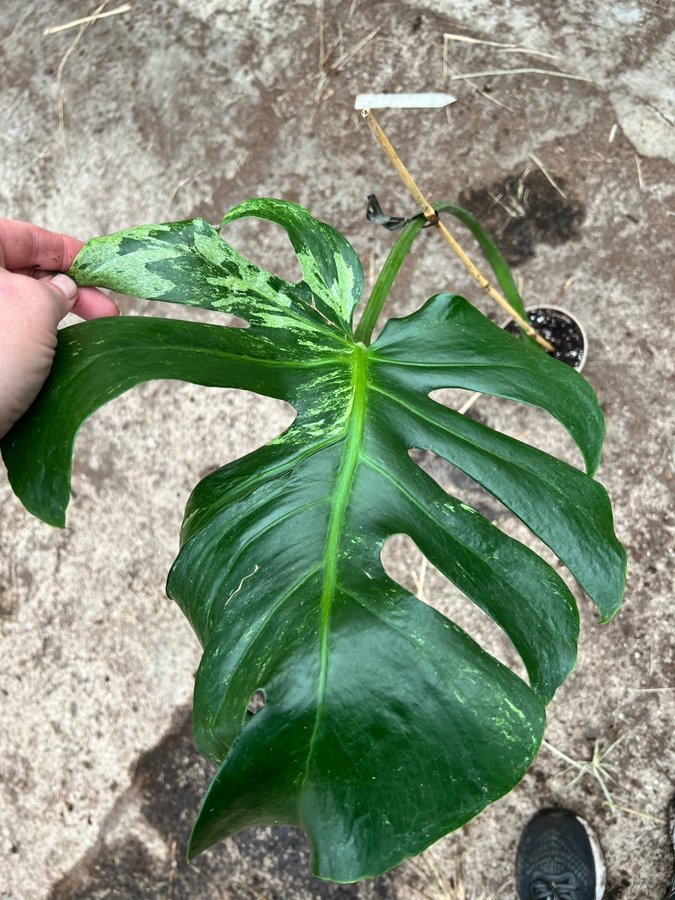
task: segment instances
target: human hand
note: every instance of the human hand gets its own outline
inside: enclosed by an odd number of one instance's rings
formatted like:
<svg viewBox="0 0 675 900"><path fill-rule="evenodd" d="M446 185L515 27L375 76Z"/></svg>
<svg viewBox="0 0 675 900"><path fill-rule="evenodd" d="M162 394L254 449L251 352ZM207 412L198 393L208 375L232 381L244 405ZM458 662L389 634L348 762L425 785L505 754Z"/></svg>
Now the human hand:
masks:
<svg viewBox="0 0 675 900"><path fill-rule="evenodd" d="M65 274L49 274L67 271L84 243L74 238L42 229L32 224L0 218L0 437L4 435L33 402L50 370L56 345L58 324L70 311L85 319L116 315L120 312L113 300L94 288L78 288L75 282Z"/></svg>

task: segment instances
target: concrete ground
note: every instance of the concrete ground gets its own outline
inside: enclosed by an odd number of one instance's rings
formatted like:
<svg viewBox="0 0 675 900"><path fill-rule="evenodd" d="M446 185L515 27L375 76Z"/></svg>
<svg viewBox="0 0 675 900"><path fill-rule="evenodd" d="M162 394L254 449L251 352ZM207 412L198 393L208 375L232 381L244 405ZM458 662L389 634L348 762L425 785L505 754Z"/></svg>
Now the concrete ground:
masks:
<svg viewBox="0 0 675 900"><path fill-rule="evenodd" d="M25 513L0 472L0 900L124 898L271 899L513 897L513 858L520 830L536 808L554 803L570 806L594 824L607 860L610 898L659 898L673 869L664 818L674 779L675 661L671 605L668 377L672 377L671 323L673 196L673 49L668 0L504 0L355 0L351 2L271 0L136 0L131 11L92 24L66 59L78 30L43 36L43 29L91 13L94 1L4 0L0 25L0 212L87 238L136 224L202 215L214 222L235 203L253 196L278 196L301 202L353 240L372 283L392 236L365 221L366 195L376 191L386 211L407 216L415 210L352 105L358 91L451 90L460 98L450 110L386 112L379 117L399 152L433 199L466 199L500 235L530 303L559 300L583 320L592 346L586 372L606 411L608 435L601 477L614 501L618 532L631 558L626 604L616 619L602 628L581 596L582 634L579 667L551 704L546 745L517 789L421 857L372 882L338 887L312 878L303 834L287 828L244 832L187 865L183 860L187 833L211 771L191 744L189 704L199 649L187 624L163 593L186 497L201 475L267 441L291 419L285 405L249 395L166 383L150 383L117 400L85 426L78 441L69 528L59 533ZM499 320L435 236L428 233L402 273L392 309L402 315L439 290L462 292ZM482 397L471 415L577 462L569 442L543 414ZM267 223L233 226L227 236L254 260L286 276L297 272L284 236ZM534 547L535 540L448 466L420 459L436 478ZM439 574L428 569L425 596L490 642L490 627L473 618ZM578 782L556 750L582 762L620 738L604 760L614 771L609 808L597 780L586 775ZM387 566L411 588L423 562L412 543L399 538L387 548ZM444 64L444 32L518 45L556 58L449 40ZM186 316L180 310L125 300L129 314ZM464 80L455 75L511 69L550 69L553 73L487 74ZM521 209L513 190L519 180L531 188ZM543 182L534 154L565 195Z"/></svg>

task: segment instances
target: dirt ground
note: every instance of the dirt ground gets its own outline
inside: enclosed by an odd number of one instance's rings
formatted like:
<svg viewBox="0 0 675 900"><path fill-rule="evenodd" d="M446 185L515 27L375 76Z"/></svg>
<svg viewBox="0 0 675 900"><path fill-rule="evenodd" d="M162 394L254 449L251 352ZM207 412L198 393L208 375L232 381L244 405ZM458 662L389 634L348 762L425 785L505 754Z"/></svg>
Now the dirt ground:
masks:
<svg viewBox="0 0 675 900"><path fill-rule="evenodd" d="M600 477L614 501L617 530L630 555L626 605L614 621L600 627L588 601L579 595L583 628L578 668L550 705L547 744L518 788L422 856L373 881L339 887L311 877L304 835L292 829L263 829L238 835L186 865L186 835L212 771L192 747L189 700L200 650L189 628L163 591L188 493L202 474L266 442L291 420L285 405L238 392L156 382L136 389L95 416L78 438L69 527L60 533L28 516L0 474L0 900L129 898L305 900L309 898L513 898L513 860L520 830L538 807L563 803L586 817L597 831L608 864L608 899L661 898L673 866L664 819L674 783L675 653L673 643L669 380L672 376L672 264L674 128L673 43L668 0L505 0L501 5L485 0L297 0L135 0L132 10L95 22L73 48L77 28L45 37L42 30L93 12L94 0L4 0L0 22L0 212L85 238L136 224L201 215L215 223L227 209L249 196L277 196L297 201L346 233L361 255L371 284L393 238L365 220L366 196L375 191L386 211L406 216L415 210L352 104L356 92L451 90L459 99L449 110L389 111L379 117L397 149L433 199L464 198L498 234L531 303L558 301L580 317L589 335L588 375L606 412L608 436ZM441 289L463 293L499 321L443 245L429 232L401 274L392 311L402 315ZM578 463L563 431L532 410L481 397L470 415ZM268 223L232 226L227 237L255 261L283 275L296 274L285 236ZM537 541L449 466L422 459L437 479L532 547ZM411 589L423 565L416 547L401 537L387 547L387 567ZM613 743L604 761L613 772L611 809L596 779L569 768L559 753L583 762ZM456 592L430 568L423 587L429 601L448 612ZM128 314L187 316L179 310L124 300ZM490 628L459 606L459 621L499 648ZM519 49L447 40L448 33L516 45ZM518 208L517 184L531 188ZM562 191L542 179L541 164Z"/></svg>

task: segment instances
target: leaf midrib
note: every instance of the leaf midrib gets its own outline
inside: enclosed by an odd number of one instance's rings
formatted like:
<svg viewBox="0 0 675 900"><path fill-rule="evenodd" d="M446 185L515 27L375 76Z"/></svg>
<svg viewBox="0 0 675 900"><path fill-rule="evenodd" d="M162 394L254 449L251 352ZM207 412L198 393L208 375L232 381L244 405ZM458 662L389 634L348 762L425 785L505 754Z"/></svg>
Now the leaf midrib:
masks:
<svg viewBox="0 0 675 900"><path fill-rule="evenodd" d="M307 780L311 760L324 717L329 653L329 635L332 604L337 583L339 545L355 473L361 457L365 428L368 350L364 345L356 343L352 358L352 393L347 418L349 423L343 460L337 477L334 495L334 503L329 522L324 553L324 580L321 601L320 640L320 665L317 689L317 712L309 743L303 783Z"/></svg>
<svg viewBox="0 0 675 900"><path fill-rule="evenodd" d="M154 348L150 348L130 345L123 349L142 351L146 358L156 355L161 357L169 351L194 355L216 356L227 361L250 363L263 366L289 368L316 368L328 366L333 366L338 362L346 362L351 356L347 353L336 354L323 359L302 360L285 358L276 360L259 356L252 356L215 348L165 344ZM97 365L101 359L107 356L113 356L119 352L119 346L105 345L98 354L92 358L73 376L73 380L81 379L81 373ZM167 380L181 380L171 375ZM230 329L245 332L249 329ZM210 326L220 328L229 328L229 326ZM159 380L156 375L152 380Z"/></svg>

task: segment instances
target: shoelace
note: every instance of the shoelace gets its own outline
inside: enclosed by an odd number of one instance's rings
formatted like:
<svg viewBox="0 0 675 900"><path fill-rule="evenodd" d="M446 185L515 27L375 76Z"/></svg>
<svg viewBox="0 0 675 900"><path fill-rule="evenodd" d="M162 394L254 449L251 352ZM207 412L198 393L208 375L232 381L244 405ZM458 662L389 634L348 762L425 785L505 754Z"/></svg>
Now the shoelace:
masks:
<svg viewBox="0 0 675 900"><path fill-rule="evenodd" d="M577 900L578 896L578 883L572 874L564 874L557 876L553 876L537 877L530 887L531 900Z"/></svg>

